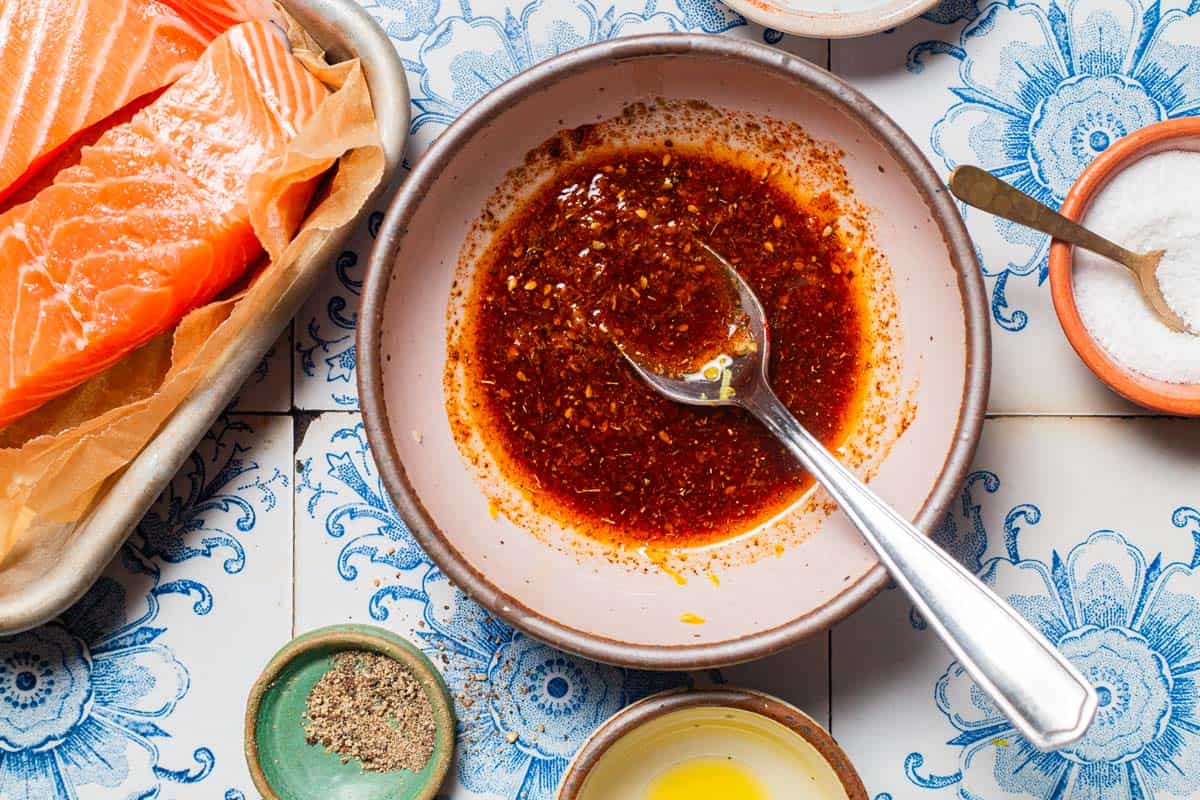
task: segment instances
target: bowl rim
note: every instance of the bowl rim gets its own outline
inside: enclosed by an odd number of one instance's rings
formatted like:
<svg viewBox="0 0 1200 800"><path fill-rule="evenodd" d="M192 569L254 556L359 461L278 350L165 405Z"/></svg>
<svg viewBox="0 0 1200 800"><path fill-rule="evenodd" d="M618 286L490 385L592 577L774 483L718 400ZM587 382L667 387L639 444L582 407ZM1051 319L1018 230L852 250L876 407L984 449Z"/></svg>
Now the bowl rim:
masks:
<svg viewBox="0 0 1200 800"><path fill-rule="evenodd" d="M827 13L783 8L774 0L723 0L727 5L753 22L785 33L805 37L835 39L863 37L895 28L920 16L938 4L939 0L888 0L874 7L843 13Z"/></svg>
<svg viewBox="0 0 1200 800"><path fill-rule="evenodd" d="M846 111L895 158L926 203L946 245L952 267L956 270L966 324L964 387L953 442L939 474L913 523L926 532L944 516L968 471L982 429L989 386L991 360L988 309L981 272L962 218L933 167L914 143L893 120L857 90L833 74L798 57L754 42L704 34L664 33L609 40L564 53L515 76L474 103L439 136L402 185L385 216L370 255L363 288L357 344L360 405L366 433L385 486L400 515L422 548L451 580L497 617L532 637L592 660L628 667L664 670L712 668L750 661L778 652L839 622L876 595L889 581L885 568L879 563L857 581L844 583L841 591L807 614L776 627L717 642L679 645L630 643L578 630L540 613L499 589L463 557L429 514L409 482L390 427L382 382L381 327L391 271L404 268L398 258L408 226L422 199L459 147L511 104L573 74L615 62L644 58L703 56L736 59L762 69L775 71L823 96Z"/></svg>
<svg viewBox="0 0 1200 800"><path fill-rule="evenodd" d="M1200 384L1171 383L1140 374L1111 357L1092 336L1083 322L1076 302L1073 283L1073 246L1061 240L1052 238L1048 264L1052 302L1063 333L1079 357L1092 373L1119 395L1145 408L1166 413L1192 416L1200 415ZM1153 123L1117 140L1086 166L1068 192L1060 209L1064 216L1077 221L1083 217L1093 197L1118 174L1133 163L1147 156L1170 149L1169 142L1187 137L1200 141L1200 118L1180 118Z"/></svg>
<svg viewBox="0 0 1200 800"><path fill-rule="evenodd" d="M709 690L673 689L649 696L620 710L606 720L586 739L568 765L555 795L555 800L576 800L592 770L607 751L632 731L664 715L696 707L734 708L763 716L784 726L812 745L837 776L850 800L868 800L869 796L858 772L849 757L828 731L805 712L780 698L757 690L735 687L723 687Z"/></svg>

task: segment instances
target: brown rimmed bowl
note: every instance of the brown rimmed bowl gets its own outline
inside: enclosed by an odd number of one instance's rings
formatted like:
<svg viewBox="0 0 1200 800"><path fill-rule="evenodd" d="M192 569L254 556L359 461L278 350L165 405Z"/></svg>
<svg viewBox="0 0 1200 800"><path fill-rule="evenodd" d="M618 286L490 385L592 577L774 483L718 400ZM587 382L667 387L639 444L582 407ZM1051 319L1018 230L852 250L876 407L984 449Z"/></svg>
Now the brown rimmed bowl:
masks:
<svg viewBox="0 0 1200 800"><path fill-rule="evenodd" d="M1053 302L1060 324L1069 342L1082 361L1098 378L1123 397L1143 407L1169 414L1192 416L1200 416L1200 384L1171 383L1146 376L1119 363L1093 338L1083 323L1076 303L1073 282L1073 247L1065 242L1053 240L1049 256L1049 277ZM1061 208L1061 214L1077 221L1083 218L1092 200L1114 176L1135 162L1149 155L1172 150L1200 151L1200 118L1182 118L1152 124L1118 140L1095 158L1081 173L1067 195Z"/></svg>
<svg viewBox="0 0 1200 800"><path fill-rule="evenodd" d="M843 619L887 584L886 572L843 514L812 514L813 529L802 541L772 550L771 555L717 569L688 573L682 586L669 572L554 547L496 511L472 467L460 454L447 414L443 380L448 354L448 309L463 250L487 201L529 152L557 131L619 116L633 101L700 101L800 125L814 138L837 146L855 195L871 212L875 243L890 265L902 340L896 392L910 411L903 433L881 457L870 485L924 530L940 522L968 469L981 428L991 370L987 303L973 247L940 178L901 128L858 92L822 68L765 46L707 35L663 34L607 41L552 58L515 77L477 102L441 134L404 183L386 215L368 265L358 332L359 382L363 418L383 485L418 542L451 580L495 615L528 634L586 658L649 669L703 668L746 661L776 652ZM820 505L818 492L798 515Z"/></svg>
<svg viewBox="0 0 1200 800"><path fill-rule="evenodd" d="M608 719L585 742L569 765L560 784L555 800L578 800L588 780L607 752L624 739L650 723L693 709L734 709L750 713L780 725L798 736L810 745L839 782L848 800L868 800L868 794L858 773L847 755L828 732L804 712L773 696L752 690L737 688L722 688L708 691L677 690L654 695L629 706Z"/></svg>

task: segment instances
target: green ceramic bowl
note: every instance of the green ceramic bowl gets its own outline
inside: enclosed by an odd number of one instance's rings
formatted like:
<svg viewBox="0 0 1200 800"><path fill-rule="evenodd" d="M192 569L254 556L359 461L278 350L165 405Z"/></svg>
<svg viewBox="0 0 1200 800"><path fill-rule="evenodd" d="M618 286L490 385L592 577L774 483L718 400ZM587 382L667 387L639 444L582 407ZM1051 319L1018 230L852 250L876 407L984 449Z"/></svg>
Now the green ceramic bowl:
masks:
<svg viewBox="0 0 1200 800"><path fill-rule="evenodd" d="M272 658L248 694L245 722L245 752L252 779L265 800L433 800L449 769L454 745L454 724L451 702L445 685L435 666L411 643L385 630L371 626L341 625L318 629L293 639ZM343 763L338 756L306 742L302 718L309 693L318 680L332 667L332 657L348 649L378 652L406 665L422 685L433 709L436 729L434 752L422 771L365 772L358 761Z"/></svg>

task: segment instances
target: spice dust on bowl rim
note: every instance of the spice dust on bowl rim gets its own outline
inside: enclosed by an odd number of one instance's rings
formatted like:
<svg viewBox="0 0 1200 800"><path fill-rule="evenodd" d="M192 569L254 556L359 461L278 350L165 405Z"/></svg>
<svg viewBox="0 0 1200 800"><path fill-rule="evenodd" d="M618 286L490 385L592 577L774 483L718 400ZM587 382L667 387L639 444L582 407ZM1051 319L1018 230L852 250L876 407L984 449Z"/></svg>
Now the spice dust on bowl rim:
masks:
<svg viewBox="0 0 1200 800"><path fill-rule="evenodd" d="M1200 383L1174 383L1149 377L1124 365L1111 356L1086 328L1076 301L1074 282L1074 252L1070 244L1055 239L1051 245L1049 257L1049 279L1054 307L1065 335L1078 356L1095 375L1117 393L1138 405L1164 413L1192 416L1200 415ZM1187 151L1200 153L1200 119L1186 118L1154 123L1114 142L1085 168L1069 191L1060 209L1064 216L1077 221L1083 219L1091 202L1115 176L1134 163L1147 156L1170 151Z"/></svg>
<svg viewBox="0 0 1200 800"><path fill-rule="evenodd" d="M267 800L321 800L331 797L353 797L357 800L431 800L437 795L452 762L455 726L450 696L442 678L431 662L413 644L382 628L362 625L335 625L311 631L292 640L274 655L250 690L245 711L244 742L247 765L256 788ZM356 761L343 762L340 756L306 740L304 711L312 688L332 669L335 655L353 651L373 652L394 660L408 671L423 689L433 714L434 740L432 753L421 771L400 770L368 772Z"/></svg>
<svg viewBox="0 0 1200 800"><path fill-rule="evenodd" d="M894 398L896 432L885 447L853 446L872 462L871 487L927 531L941 519L965 477L981 429L990 370L990 347L984 287L965 228L934 170L898 126L855 90L823 69L765 46L702 35L660 34L603 42L543 62L486 95L443 132L401 188L387 214L367 267L358 337L360 398L366 431L385 487L415 538L453 582L506 623L565 650L603 662L650 669L702 668L741 662L776 652L841 620L886 585L886 572L846 518L818 490L761 528L708 549L663 553L627 548L617 559L559 545L571 535L565 527L530 521L493 502L493 488L461 449L448 412L454 393L446 375L461 279L473 280L473 260L487 239L493 204L526 200L558 168L553 139L586 149L604 131L638 146L654 135L668 147L683 148L700 141L758 141L749 133L802 130L787 146L760 144L750 155L803 166L812 153L827 155L866 213L872 247L886 262L891 304L877 307L878 326L897 325L895 373L871 393ZM776 541L775 533L804 527L804 534ZM728 129L717 123L750 120Z"/></svg>
<svg viewBox="0 0 1200 800"><path fill-rule="evenodd" d="M687 761L711 761L719 752L755 779L760 777L750 758L734 758L729 733L742 729L750 734L742 745L748 755L768 741L791 756L787 777L776 777L791 784L806 778L813 796L851 800L868 800L869 795L853 763L829 733L804 712L774 696L748 689L725 687L713 690L673 690L653 695L622 709L600 725L579 749L565 771L555 800L599 800L614 797L633 800L628 791L646 792L645 778L659 790L670 772L678 773ZM635 765L630 765L630 753L640 752ZM761 788L762 795L775 797L766 786Z"/></svg>

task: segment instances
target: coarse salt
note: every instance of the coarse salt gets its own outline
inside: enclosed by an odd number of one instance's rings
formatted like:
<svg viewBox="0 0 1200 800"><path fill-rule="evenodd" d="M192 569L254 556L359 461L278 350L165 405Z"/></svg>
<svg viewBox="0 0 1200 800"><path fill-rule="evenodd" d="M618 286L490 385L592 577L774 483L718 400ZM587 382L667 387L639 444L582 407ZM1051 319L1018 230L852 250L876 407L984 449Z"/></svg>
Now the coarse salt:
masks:
<svg viewBox="0 0 1200 800"><path fill-rule="evenodd" d="M1171 308L1194 330L1200 332L1200 211L1194 197L1200 182L1200 152L1169 151L1144 157L1120 172L1095 196L1082 221L1089 228L1134 252L1166 251L1158 268L1159 287ZM1200 336L1171 330L1150 310L1131 271L1100 256L1075 248L1073 280L1076 301L1084 326L1110 356L1125 366L1149 377L1175 383L1200 383Z"/></svg>

